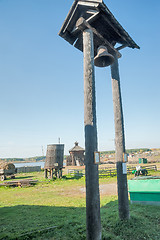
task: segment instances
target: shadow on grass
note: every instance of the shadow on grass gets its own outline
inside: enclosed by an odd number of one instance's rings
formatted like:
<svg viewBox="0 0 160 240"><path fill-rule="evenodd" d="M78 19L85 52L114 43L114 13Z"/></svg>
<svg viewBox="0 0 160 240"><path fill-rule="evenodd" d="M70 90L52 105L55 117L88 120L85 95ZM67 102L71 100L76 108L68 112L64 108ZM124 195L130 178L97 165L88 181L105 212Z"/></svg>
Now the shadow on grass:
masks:
<svg viewBox="0 0 160 240"><path fill-rule="evenodd" d="M14 240L31 239L40 240L44 239L61 240L82 240L86 239L85 212L85 208L45 206L20 205L18 206L0 208L0 239L7 240ZM130 208L131 218L127 221L121 221L118 217L118 201L111 201L101 208L102 236L102 240L141 240L145 239L152 240L160 240L160 228L159 230L160 214L159 207L151 206L131 205Z"/></svg>
<svg viewBox="0 0 160 240"><path fill-rule="evenodd" d="M1 221L0 230L0 240L10 239L14 240L16 239L20 240L25 239L50 239L50 238L58 240L59 239L86 239L85 228L85 208L65 207L36 206L26 205L18 205L20 206L8 207L0 208L0 223Z"/></svg>
<svg viewBox="0 0 160 240"><path fill-rule="evenodd" d="M112 176L108 175L99 175L99 179L100 178L104 179L103 178L105 179L116 178L116 175L110 175Z"/></svg>
<svg viewBox="0 0 160 240"><path fill-rule="evenodd" d="M24 179L33 178L35 176L20 176L22 177L15 176L15 179L13 180L19 180Z"/></svg>
<svg viewBox="0 0 160 240"><path fill-rule="evenodd" d="M102 224L103 240L141 240L145 239L150 240L159 240L160 238L160 230L159 226L160 222L160 207L156 206L142 205L131 205L130 203L130 219L128 220L120 220L118 214L118 200L114 201L111 201L107 204L101 208L101 220Z"/></svg>
<svg viewBox="0 0 160 240"><path fill-rule="evenodd" d="M65 175L63 176L61 177L63 178L57 178L53 176L53 179L48 178L46 179L44 180L46 181L50 181L48 182L52 181L56 181L67 180L78 180L82 178L83 176L84 175L80 176L74 175L75 176L69 175Z"/></svg>
<svg viewBox="0 0 160 240"><path fill-rule="evenodd" d="M84 177L84 175L82 174L78 174L80 175L72 175L74 176L70 175L66 175L61 178L67 180L72 180L77 179L78 180Z"/></svg>

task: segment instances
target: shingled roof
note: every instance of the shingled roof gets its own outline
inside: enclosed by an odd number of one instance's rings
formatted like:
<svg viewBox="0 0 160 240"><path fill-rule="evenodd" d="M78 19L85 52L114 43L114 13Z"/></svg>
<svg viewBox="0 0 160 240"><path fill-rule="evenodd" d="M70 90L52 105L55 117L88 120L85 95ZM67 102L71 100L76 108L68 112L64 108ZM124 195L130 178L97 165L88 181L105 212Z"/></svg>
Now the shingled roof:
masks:
<svg viewBox="0 0 160 240"><path fill-rule="evenodd" d="M78 142L76 140L75 145L71 150L70 148L69 153L72 152L77 152L82 151L80 152L84 151L83 152L85 151L82 147L78 146Z"/></svg>
<svg viewBox="0 0 160 240"><path fill-rule="evenodd" d="M125 47L135 48L139 49L140 48L129 35L120 24L104 3L103 0L75 0L65 20L59 33L59 35L75 47L82 51L83 51L83 44L82 33L76 25L77 22L80 17L83 17L90 26L95 29L94 36L94 42L95 56L97 52L97 48L101 45L103 45L107 47L109 51L114 49L116 43L122 45L116 49L119 50Z"/></svg>

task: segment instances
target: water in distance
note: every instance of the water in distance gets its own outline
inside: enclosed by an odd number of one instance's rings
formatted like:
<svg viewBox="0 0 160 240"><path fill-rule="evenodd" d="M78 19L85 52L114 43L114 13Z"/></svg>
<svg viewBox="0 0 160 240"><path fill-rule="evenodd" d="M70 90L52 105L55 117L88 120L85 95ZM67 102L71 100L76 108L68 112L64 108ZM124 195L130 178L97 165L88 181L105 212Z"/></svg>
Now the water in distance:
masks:
<svg viewBox="0 0 160 240"><path fill-rule="evenodd" d="M20 167L31 166L41 166L41 168L44 168L44 163L46 162L25 162L27 163L23 162L21 163L16 163L14 164L16 168Z"/></svg>

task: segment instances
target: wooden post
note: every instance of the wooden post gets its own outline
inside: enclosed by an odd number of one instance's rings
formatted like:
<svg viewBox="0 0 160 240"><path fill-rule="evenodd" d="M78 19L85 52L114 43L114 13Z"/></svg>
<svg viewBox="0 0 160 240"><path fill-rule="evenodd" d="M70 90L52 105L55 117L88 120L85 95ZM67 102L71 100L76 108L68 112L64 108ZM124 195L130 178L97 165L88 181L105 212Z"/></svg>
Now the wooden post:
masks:
<svg viewBox="0 0 160 240"><path fill-rule="evenodd" d="M59 175L60 172L58 168L57 173L57 177L59 180L60 177L60 173Z"/></svg>
<svg viewBox="0 0 160 240"><path fill-rule="evenodd" d="M62 169L59 170L60 174L60 178L62 178Z"/></svg>
<svg viewBox="0 0 160 240"><path fill-rule="evenodd" d="M49 179L51 179L51 169L49 169Z"/></svg>
<svg viewBox="0 0 160 240"><path fill-rule="evenodd" d="M124 129L123 116L122 103L120 85L120 80L118 64L118 60L117 55L113 53L115 60L113 64L114 65L111 65L112 88L113 100L114 116L115 128L115 142L116 154L117 176L118 195L119 215L120 219L129 219L130 215L129 214L129 206L128 195L127 178L127 174L124 170L125 164L127 163L123 163L123 153L125 153L125 142Z"/></svg>
<svg viewBox="0 0 160 240"><path fill-rule="evenodd" d="M94 153L97 149L97 138L96 115L96 108L95 89L95 85L94 62L94 54L93 35L92 30L88 29L83 31L83 43L84 65L84 114L85 136L85 165L86 187L86 210L87 240L101 240L101 232L100 209L99 183L98 166L97 164L94 164Z"/></svg>
<svg viewBox="0 0 160 240"><path fill-rule="evenodd" d="M47 175L48 171L47 169L44 170L45 174L45 178L47 178L48 174Z"/></svg>
<svg viewBox="0 0 160 240"><path fill-rule="evenodd" d="M53 167L51 170L51 179L53 179Z"/></svg>

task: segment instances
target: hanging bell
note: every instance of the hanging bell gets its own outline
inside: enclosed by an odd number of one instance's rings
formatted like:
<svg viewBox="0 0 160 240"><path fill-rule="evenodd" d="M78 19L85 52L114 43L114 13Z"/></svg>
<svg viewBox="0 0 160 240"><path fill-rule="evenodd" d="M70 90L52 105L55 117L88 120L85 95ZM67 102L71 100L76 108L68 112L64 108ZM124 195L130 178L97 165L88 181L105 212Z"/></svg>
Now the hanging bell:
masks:
<svg viewBox="0 0 160 240"><path fill-rule="evenodd" d="M95 58L94 59L94 65L98 67L105 67L110 65L113 64L114 60L114 57L110 54L108 52L107 48L104 46L100 46L97 50L97 54Z"/></svg>

